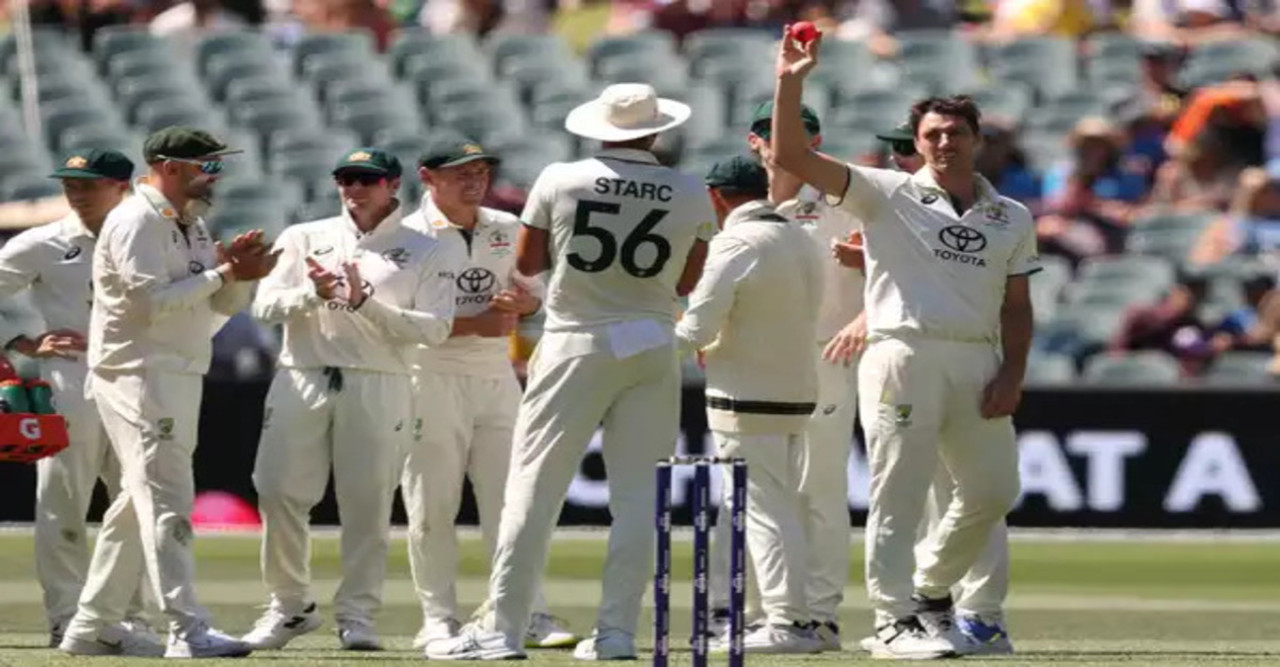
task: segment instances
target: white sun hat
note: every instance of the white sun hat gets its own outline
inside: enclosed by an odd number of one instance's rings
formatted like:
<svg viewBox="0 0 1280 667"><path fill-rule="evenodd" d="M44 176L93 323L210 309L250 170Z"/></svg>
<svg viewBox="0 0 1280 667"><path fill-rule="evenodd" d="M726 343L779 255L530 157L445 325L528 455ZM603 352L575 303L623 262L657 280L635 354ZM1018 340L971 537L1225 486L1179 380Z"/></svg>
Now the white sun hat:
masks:
<svg viewBox="0 0 1280 667"><path fill-rule="evenodd" d="M606 142L618 142L629 141L668 130L683 124L690 116L691 110L689 106L680 102L658 97L653 87L647 84L633 83L622 83L607 86L598 97L573 109L565 119L565 129L575 135Z"/></svg>

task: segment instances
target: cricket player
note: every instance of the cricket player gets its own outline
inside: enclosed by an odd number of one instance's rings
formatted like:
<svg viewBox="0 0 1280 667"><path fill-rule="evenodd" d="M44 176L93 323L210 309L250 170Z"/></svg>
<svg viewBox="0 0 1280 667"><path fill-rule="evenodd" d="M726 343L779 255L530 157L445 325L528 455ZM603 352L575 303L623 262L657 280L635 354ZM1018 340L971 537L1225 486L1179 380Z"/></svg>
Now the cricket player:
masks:
<svg viewBox="0 0 1280 667"><path fill-rule="evenodd" d="M809 149L799 111L804 78L816 63L821 38L797 45L787 27L779 55L772 144L777 162L863 221L867 280L868 346L859 365L860 410L865 426L872 479L867 532L867 585L876 613L875 657L935 659L969 651L969 642L956 626L951 591L977 559L1018 495L1017 453L1011 416L1018 403L1033 328L1027 276L1039 269L1032 218L1024 206L1002 197L975 170L980 114L969 98L930 98L913 105L910 117L917 149L925 159L925 167L914 174L850 166ZM918 570L913 549L929 486L942 461L955 483L954 497Z"/></svg>
<svg viewBox="0 0 1280 667"><path fill-rule="evenodd" d="M565 128L578 136L603 142L602 150L587 160L549 165L535 183L523 212L516 268L525 277L551 270L545 306L545 331L530 362L528 383L518 416L489 591L492 614L465 627L457 638L428 643L425 654L432 659L510 659L524 656L523 639L546 562L551 537L567 491L593 433L603 424L605 461L609 477L612 524L600 607L593 634L575 647L575 657L588 660L633 658L641 601L651 576L655 462L674 453L678 427L680 379L674 328L677 298L690 292L698 280L715 225L706 193L698 179L660 165L650 150L658 134L681 125L691 113L687 105L658 97L647 84L615 84L567 115Z"/></svg>
<svg viewBox="0 0 1280 667"><path fill-rule="evenodd" d="M454 312L454 281L464 259L460 245L442 243L402 223L403 207L396 197L402 173L400 160L377 148L359 148L341 156L332 172L343 203L341 215L288 227L275 243L282 253L280 267L262 284L252 306L252 314L263 323L283 325L284 339L276 373L266 400L266 415L253 475L263 519L262 571L271 598L267 610L243 640L257 649L281 649L293 638L317 629L322 622L309 586L309 512L322 500L331 470L342 527L340 541L343 575L334 600L337 634L343 650L382 650L375 628L388 556L391 511L402 460L411 443L414 421L410 367L418 345L442 345L450 334Z"/></svg>
<svg viewBox="0 0 1280 667"><path fill-rule="evenodd" d="M541 307L543 287L538 280L525 278L516 271L515 243L520 225L517 216L480 206L488 192L498 158L473 141L443 138L430 144L420 159L418 173L426 189L420 210L405 219L405 225L446 243L461 244L468 259L456 282L456 314L449 340L434 347L420 347L414 379L415 413L421 422L421 433L408 451L401 486L409 521L409 561L425 619L414 646L421 649L431 640L456 636L459 629L455 584L457 572L456 516L461 502L464 479L470 477L477 504L482 536L491 556L495 544L510 458L512 434L522 391L508 353L509 338L521 317L533 314ZM535 649L573 646L579 640L548 613L540 595L524 642Z"/></svg>
<svg viewBox="0 0 1280 667"><path fill-rule="evenodd" d="M111 449L95 405L85 397L84 386L87 370L84 355L92 301L91 266L96 239L108 213L118 205L129 191L134 165L124 154L111 150L95 150L68 155L51 177L59 179L72 212L60 219L20 233L0 247L0 299L28 289L34 312L20 322L8 322L28 330L12 332L4 347L41 361L42 376L50 382L58 412L66 419L70 446L55 456L38 460L35 520L36 565L51 635L50 646L57 648L74 613L88 572L90 552L85 520L97 480L102 479L112 499L120 491L120 467ZM145 586L141 580L124 622L135 632L151 632L141 617Z"/></svg>
<svg viewBox="0 0 1280 667"><path fill-rule="evenodd" d="M705 353L707 417L720 456L746 459L750 472L747 490L747 541L760 592L764 621L744 637L743 650L761 653L813 653L821 647L810 625L806 588L809 577L801 480L807 466L804 435L819 392L812 347L823 289L822 254L803 227L777 212L769 200L770 178L755 156L739 156L716 163L705 178L722 230L711 242L704 272L675 331L682 346ZM731 485L723 485L726 508ZM728 649L724 636L716 648Z"/></svg>
<svg viewBox="0 0 1280 667"><path fill-rule="evenodd" d="M1013 654L1013 647L1004 623L1003 606L1008 593L1009 579L1008 529L1003 518L992 530L988 543L975 563L953 589L958 627L969 641L969 652L977 654ZM917 558L923 559L931 548L931 536L936 535L938 527L953 498L954 483L946 466L941 464L930 489L925 521L921 526L916 548ZM887 132L877 133L876 137L889 145L891 162L900 170L913 174L925 166L924 158L916 151L910 122L906 121ZM865 317L847 327L828 347L831 356L843 359L865 341ZM870 651L877 640L873 636L863 639L863 649ZM840 340L841 336L847 336L847 342Z"/></svg>
<svg viewBox="0 0 1280 667"><path fill-rule="evenodd" d="M150 170L132 195L108 214L94 250L92 271L94 304L90 316L86 391L94 401L122 470L122 489L106 512L77 612L64 635L61 648L69 653L89 655L164 655L168 657L245 656L249 646L213 628L195 596L191 514L194 497L192 458L195 450L203 374L209 370L212 336L228 318L248 305L253 282L270 272L276 261L256 231L238 236L225 251L212 237L201 219L209 204L228 147L208 132L174 125L151 134L142 149ZM170 618L167 648L147 641L119 625L145 568L162 610Z"/></svg>

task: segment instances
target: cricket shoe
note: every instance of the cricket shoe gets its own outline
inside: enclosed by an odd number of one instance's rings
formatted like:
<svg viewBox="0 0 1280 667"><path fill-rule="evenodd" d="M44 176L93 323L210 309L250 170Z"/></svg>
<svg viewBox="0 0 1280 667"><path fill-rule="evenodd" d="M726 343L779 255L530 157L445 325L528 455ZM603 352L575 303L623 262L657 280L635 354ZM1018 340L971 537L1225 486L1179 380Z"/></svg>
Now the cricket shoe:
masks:
<svg viewBox="0 0 1280 667"><path fill-rule="evenodd" d="M50 635L49 648L59 648L66 630L71 621L72 615L60 618L51 620L50 625Z"/></svg>
<svg viewBox="0 0 1280 667"><path fill-rule="evenodd" d="M253 647L241 640L208 626L206 622L200 622L181 635L170 633L167 649L164 653L164 658L211 658L220 657L231 658L246 657L252 653Z"/></svg>
<svg viewBox="0 0 1280 667"><path fill-rule="evenodd" d="M743 652L759 654L809 654L819 652L821 644L807 623L796 623L788 625L767 623L750 627L743 638ZM711 651L717 653L728 652L730 644L729 635L720 635L712 644Z"/></svg>
<svg viewBox="0 0 1280 667"><path fill-rule="evenodd" d="M380 651L384 650L376 631L371 623L363 620L355 619L340 619L338 623L337 633L343 650L354 651Z"/></svg>
<svg viewBox="0 0 1280 667"><path fill-rule="evenodd" d="M317 606L313 601L297 613L289 613L276 604L270 605L262 616L256 621L253 629L240 639L256 650L282 650L291 640L318 629L323 623L317 611Z"/></svg>
<svg viewBox="0 0 1280 667"><path fill-rule="evenodd" d="M912 598L916 605L916 612L920 625L932 636L949 643L956 654L963 654L966 648L970 645L970 641L961 631L956 621L953 602L950 595L936 599L926 598L917 594Z"/></svg>
<svg viewBox="0 0 1280 667"><path fill-rule="evenodd" d="M731 611L727 608L716 608L711 610L708 631L711 636L716 637L727 635L730 629L732 618Z"/></svg>
<svg viewBox="0 0 1280 667"><path fill-rule="evenodd" d="M579 637L567 629L563 622L550 614L543 612L532 613L531 621L526 633L524 641L525 648L566 648L574 646L579 641Z"/></svg>
<svg viewBox="0 0 1280 667"><path fill-rule="evenodd" d="M833 621L823 622L815 620L811 622L810 627L815 637L819 643L819 652L839 652L843 650L841 642L840 631L839 626Z"/></svg>
<svg viewBox="0 0 1280 667"><path fill-rule="evenodd" d="M522 647L511 645L504 633L482 629L480 625L472 623L463 627L455 637L434 640L427 643L424 653L427 658L433 660L524 660L526 656Z"/></svg>
<svg viewBox="0 0 1280 667"><path fill-rule="evenodd" d="M164 644L151 637L134 633L121 624L94 626L72 622L66 627L58 647L62 651L72 655L97 656L163 657L166 653Z"/></svg>
<svg viewBox="0 0 1280 667"><path fill-rule="evenodd" d="M578 643L573 654L575 659L591 661L612 660L633 660L638 658L633 635L624 631L615 629L608 629L601 631L597 629L593 631L592 635Z"/></svg>
<svg viewBox="0 0 1280 667"><path fill-rule="evenodd" d="M957 657L958 653L950 642L932 635L926 630L917 617L911 616L878 627L874 636L863 639L859 645L876 659L927 660Z"/></svg>
<svg viewBox="0 0 1280 667"><path fill-rule="evenodd" d="M135 635L144 637L153 642L159 644L163 644L164 640L155 630L148 621L141 617L134 616L125 618L122 624L124 628Z"/></svg>
<svg viewBox="0 0 1280 667"><path fill-rule="evenodd" d="M449 639L458 636L462 624L455 618L449 617L442 619L427 619L413 641L413 649L422 651L430 642L441 639Z"/></svg>
<svg viewBox="0 0 1280 667"><path fill-rule="evenodd" d="M1008 633L1000 622L985 623L980 616L969 614L961 614L957 620L957 625L968 641L966 648L962 653L977 655L1006 655L1015 653Z"/></svg>

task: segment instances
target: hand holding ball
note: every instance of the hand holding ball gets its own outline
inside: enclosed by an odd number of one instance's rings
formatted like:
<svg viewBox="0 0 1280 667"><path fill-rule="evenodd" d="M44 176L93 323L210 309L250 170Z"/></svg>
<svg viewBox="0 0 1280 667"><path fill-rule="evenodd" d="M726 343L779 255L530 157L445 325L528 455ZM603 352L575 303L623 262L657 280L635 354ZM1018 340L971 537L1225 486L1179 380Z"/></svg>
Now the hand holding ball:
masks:
<svg viewBox="0 0 1280 667"><path fill-rule="evenodd" d="M808 21L801 21L791 25L791 37L797 42L801 44L806 44L812 41L818 37L819 31L813 23Z"/></svg>

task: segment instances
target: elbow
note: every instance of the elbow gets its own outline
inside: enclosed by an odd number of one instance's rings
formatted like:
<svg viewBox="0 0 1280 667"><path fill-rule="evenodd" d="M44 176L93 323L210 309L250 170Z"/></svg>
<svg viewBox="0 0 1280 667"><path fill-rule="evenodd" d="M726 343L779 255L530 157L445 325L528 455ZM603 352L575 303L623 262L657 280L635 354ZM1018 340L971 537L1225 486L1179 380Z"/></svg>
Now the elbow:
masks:
<svg viewBox="0 0 1280 667"><path fill-rule="evenodd" d="M540 258L522 255L517 257L516 266L518 273L527 278L533 278L542 272L545 268Z"/></svg>

